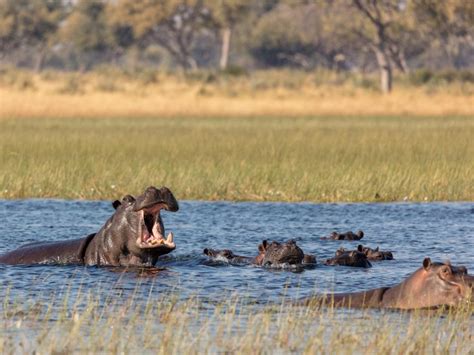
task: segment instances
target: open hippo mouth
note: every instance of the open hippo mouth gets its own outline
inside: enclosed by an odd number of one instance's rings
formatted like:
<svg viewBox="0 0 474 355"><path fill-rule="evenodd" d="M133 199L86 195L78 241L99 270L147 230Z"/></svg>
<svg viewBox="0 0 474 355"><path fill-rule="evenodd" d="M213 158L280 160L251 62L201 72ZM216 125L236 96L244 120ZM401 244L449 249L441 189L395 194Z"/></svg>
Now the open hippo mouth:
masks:
<svg viewBox="0 0 474 355"><path fill-rule="evenodd" d="M165 240L165 229L161 218L160 211L163 209L174 212L178 210L178 204L170 190L166 188L162 188L159 190L153 187L151 187L146 190L144 195L136 201L136 205L135 210L139 212L139 231L136 243L141 248L155 248L163 246L174 249L176 246L173 240L174 238L173 233L169 232Z"/></svg>

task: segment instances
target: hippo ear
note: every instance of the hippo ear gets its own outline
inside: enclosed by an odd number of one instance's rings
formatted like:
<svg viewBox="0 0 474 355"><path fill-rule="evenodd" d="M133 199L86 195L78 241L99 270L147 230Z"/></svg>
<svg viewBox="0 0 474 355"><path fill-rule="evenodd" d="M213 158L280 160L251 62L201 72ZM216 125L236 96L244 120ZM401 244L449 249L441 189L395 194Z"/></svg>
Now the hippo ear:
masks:
<svg viewBox="0 0 474 355"><path fill-rule="evenodd" d="M209 256L209 249L207 248L206 247L203 251L204 254Z"/></svg>
<svg viewBox="0 0 474 355"><path fill-rule="evenodd" d="M357 249L359 252L363 252L363 245L359 244L357 248Z"/></svg>
<svg viewBox="0 0 474 355"><path fill-rule="evenodd" d="M428 257L424 259L423 262L423 266L425 270L429 270L431 266L431 259Z"/></svg>
<svg viewBox="0 0 474 355"><path fill-rule="evenodd" d="M118 200L116 200L112 202L112 205L114 209L117 209L121 204L122 203Z"/></svg>
<svg viewBox="0 0 474 355"><path fill-rule="evenodd" d="M378 252L379 250L379 246L373 251Z"/></svg>

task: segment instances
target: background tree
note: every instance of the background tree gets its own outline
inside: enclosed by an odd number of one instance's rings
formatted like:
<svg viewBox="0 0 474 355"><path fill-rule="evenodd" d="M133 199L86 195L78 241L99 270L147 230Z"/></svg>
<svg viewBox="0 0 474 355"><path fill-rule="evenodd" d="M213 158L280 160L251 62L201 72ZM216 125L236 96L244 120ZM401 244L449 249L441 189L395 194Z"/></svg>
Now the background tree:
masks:
<svg viewBox="0 0 474 355"><path fill-rule="evenodd" d="M399 43L393 32L394 23L397 23L403 15L404 8L399 0L352 0L353 7L357 10L362 21L360 28L355 27L351 28L369 47L375 55L380 74L380 82L382 92L387 93L391 91L393 77L392 59L394 55L400 52Z"/></svg>
<svg viewBox="0 0 474 355"><path fill-rule="evenodd" d="M80 0L73 9L72 13L68 17L62 29L62 38L66 43L70 44L79 56L79 67L80 71L86 70L98 57L109 49L111 42L111 35L105 19L105 2L101 0Z"/></svg>
<svg viewBox="0 0 474 355"><path fill-rule="evenodd" d="M449 66L456 68L461 68L467 64L474 54L474 1L456 0L437 1L435 0L413 0L409 3L410 9L415 13L415 20L422 37L427 39L436 50L441 51L444 57L448 58Z"/></svg>
<svg viewBox="0 0 474 355"><path fill-rule="evenodd" d="M232 33L236 25L240 22L248 15L252 8L253 1L249 0L207 0L205 3L212 13L212 18L221 34L221 47L219 65L221 69L226 69L229 61L229 57Z"/></svg>
<svg viewBox="0 0 474 355"><path fill-rule="evenodd" d="M281 3L273 10L264 14L255 25L249 47L251 53L257 62L263 66L288 66L308 68L312 66L313 57L319 46L317 13L315 5L308 5L293 7L285 3Z"/></svg>
<svg viewBox="0 0 474 355"><path fill-rule="evenodd" d="M133 37L142 48L154 43L159 45L166 49L180 67L187 69L196 69L198 65L192 54L192 49L196 36L202 31L209 27L211 19L209 10L205 8L202 0L179 1L175 0L120 0L111 4L110 11L111 21L115 27L128 28L133 31Z"/></svg>
<svg viewBox="0 0 474 355"><path fill-rule="evenodd" d="M41 70L43 60L47 50L51 45L54 37L64 13L64 3L60 0L0 0L0 55L3 56L14 51L14 50L27 47L34 48L35 52L35 70Z"/></svg>

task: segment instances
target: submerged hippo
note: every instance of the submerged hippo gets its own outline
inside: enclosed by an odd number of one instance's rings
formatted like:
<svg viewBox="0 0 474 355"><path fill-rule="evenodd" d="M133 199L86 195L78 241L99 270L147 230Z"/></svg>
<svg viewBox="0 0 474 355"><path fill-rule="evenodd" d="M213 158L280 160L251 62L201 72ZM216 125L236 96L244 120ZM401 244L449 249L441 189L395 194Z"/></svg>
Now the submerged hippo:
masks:
<svg viewBox="0 0 474 355"><path fill-rule="evenodd" d="M449 263L432 262L429 258L425 258L421 267L402 282L391 287L385 287L358 292L320 295L304 299L298 304L330 304L336 306L359 308L383 308L406 309L433 308L443 306L455 306L473 299L474 276L468 274L465 266L454 266Z"/></svg>
<svg viewBox="0 0 474 355"><path fill-rule="evenodd" d="M312 255L304 254L302 250L296 244L295 240L290 240L284 243L281 243L274 241L270 243L265 239L258 247L259 254L257 256L253 257L242 256L234 254L231 250L225 249L221 250L209 249L208 248L204 249L204 254L214 259L226 260L228 262L238 264L250 264L264 266L280 266L284 264L294 265L305 264L316 264L316 258Z"/></svg>
<svg viewBox="0 0 474 355"><path fill-rule="evenodd" d="M365 247L359 244L358 249L361 248L363 253L367 256L368 260L374 261L389 260L393 260L394 258L392 252L388 251L380 251L378 246L375 250L369 247Z"/></svg>
<svg viewBox="0 0 474 355"><path fill-rule="evenodd" d="M358 232L354 233L352 231L348 231L344 233L338 233L334 231L327 237L322 237L319 239L324 240L359 240L363 238L364 236L364 232L360 230Z"/></svg>
<svg viewBox="0 0 474 355"><path fill-rule="evenodd" d="M338 249L335 254L335 257L326 260L324 265L336 265L356 267L360 267L367 268L372 266L366 255L363 251L361 245L359 245L358 249L350 251L343 248Z"/></svg>
<svg viewBox="0 0 474 355"><path fill-rule="evenodd" d="M234 254L232 250L226 249L219 250L215 249L205 248L203 251L204 254L217 261L222 260L234 264L254 264L258 265L262 264L258 262L259 255L255 257L250 257L238 255Z"/></svg>
<svg viewBox="0 0 474 355"><path fill-rule="evenodd" d="M178 203L170 190L165 187L158 189L154 187L148 187L143 194L135 198L129 194L120 201L113 201L115 212L98 232L84 238L54 242L33 243L25 245L13 251L0 255L0 263L7 264L72 264L95 265L124 266L132 265L141 266L151 266L155 264L159 256L166 254L174 250L173 234L169 233L165 240L164 236L165 230L160 214L162 209L174 212L178 210Z"/></svg>

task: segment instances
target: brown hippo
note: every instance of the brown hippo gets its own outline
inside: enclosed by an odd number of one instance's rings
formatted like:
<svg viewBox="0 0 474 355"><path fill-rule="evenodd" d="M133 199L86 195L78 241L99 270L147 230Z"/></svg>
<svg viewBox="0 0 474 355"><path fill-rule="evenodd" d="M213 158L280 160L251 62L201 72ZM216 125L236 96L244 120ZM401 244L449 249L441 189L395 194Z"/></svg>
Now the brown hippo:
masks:
<svg viewBox="0 0 474 355"><path fill-rule="evenodd" d="M241 256L234 254L231 250L225 249L221 250L209 249L208 248L204 249L204 254L214 259L222 259L234 264L248 264L270 266L277 266L285 264L295 265L302 264L315 264L316 260L315 256L306 254L297 246L295 240L290 240L284 243L281 243L274 241L270 243L265 239L258 247L258 255L254 257Z"/></svg>
<svg viewBox="0 0 474 355"><path fill-rule="evenodd" d="M336 306L359 308L383 308L406 309L432 308L444 306L456 306L473 299L474 276L467 273L467 269L463 266L454 266L449 263L432 262L429 258L425 258L421 267L402 282L391 287L384 287L360 292L319 295L304 299L299 304L307 305L312 304L328 304Z"/></svg>
<svg viewBox="0 0 474 355"><path fill-rule="evenodd" d="M356 267L360 267L367 268L372 266L368 259L366 255L362 250L362 246L360 244L357 250L350 251L343 248L338 249L335 254L335 257L326 260L324 265L336 265Z"/></svg>
<svg viewBox="0 0 474 355"><path fill-rule="evenodd" d="M158 189L154 187L148 187L143 194L135 198L129 194L120 201L113 201L115 212L98 232L84 238L54 242L33 243L25 245L13 251L0 255L0 263L7 264L73 264L123 266L133 265L142 266L150 266L155 264L159 256L166 254L174 250L173 234L169 233L165 240L164 236L165 230L160 214L162 209L174 212L178 210L178 203L170 190L165 187Z"/></svg>
<svg viewBox="0 0 474 355"><path fill-rule="evenodd" d="M375 250L369 247L365 247L359 244L358 249L361 248L363 253L367 256L368 260L374 261L389 260L394 260L392 252L388 251L380 251L378 246Z"/></svg>
<svg viewBox="0 0 474 355"><path fill-rule="evenodd" d="M319 239L324 240L359 240L363 238L364 236L364 232L360 230L356 233L352 233L354 232L350 231L343 233L338 233L334 231L327 237L322 237Z"/></svg>

